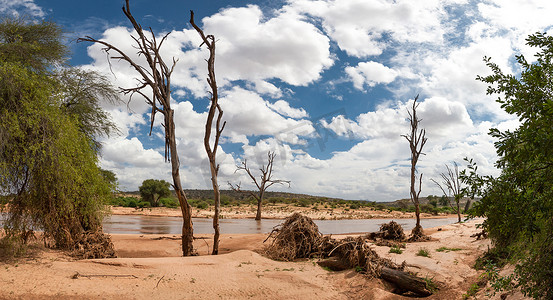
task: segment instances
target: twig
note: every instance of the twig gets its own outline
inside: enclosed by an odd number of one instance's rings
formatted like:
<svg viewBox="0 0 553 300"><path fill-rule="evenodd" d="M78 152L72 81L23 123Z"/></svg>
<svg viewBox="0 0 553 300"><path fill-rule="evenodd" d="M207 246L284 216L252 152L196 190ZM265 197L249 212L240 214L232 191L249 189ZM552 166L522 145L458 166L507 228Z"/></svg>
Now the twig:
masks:
<svg viewBox="0 0 553 300"><path fill-rule="evenodd" d="M133 278L138 278L137 276L133 275L123 275L105 274L93 274L87 275L76 272L75 274L70 277L73 279L77 279L80 277L85 277L89 278L96 277L118 277L122 278L126 277Z"/></svg>
<svg viewBox="0 0 553 300"><path fill-rule="evenodd" d="M162 279L166 276L164 274L158 281L155 288L157 288Z"/></svg>

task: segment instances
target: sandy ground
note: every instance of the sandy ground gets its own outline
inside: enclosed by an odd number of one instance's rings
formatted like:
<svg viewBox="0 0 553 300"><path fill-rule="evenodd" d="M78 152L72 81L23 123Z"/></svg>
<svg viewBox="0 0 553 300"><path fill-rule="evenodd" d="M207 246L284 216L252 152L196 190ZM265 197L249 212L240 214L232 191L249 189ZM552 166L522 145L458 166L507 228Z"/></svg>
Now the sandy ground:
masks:
<svg viewBox="0 0 553 300"><path fill-rule="evenodd" d="M278 204L264 206L262 212L262 218L269 219L283 219L295 212L298 212L313 219L322 220L361 219L369 219L373 218L384 219L411 219L415 218L415 213L386 210L377 210L365 207L356 209L347 209L343 207L333 208L326 208L322 205L315 207L299 207L292 205ZM138 215L161 216L182 216L180 208L174 208L174 209L162 207L148 208L142 208L118 207L110 206L111 213L115 215ZM243 206L221 207L220 214L222 219L234 219L255 218L257 207L254 205L241 205ZM214 213L213 208L202 209L193 208L193 217L204 218L212 218ZM454 217L457 215L451 214L444 214L434 215L427 213L421 213L421 218L441 218Z"/></svg>
<svg viewBox="0 0 553 300"><path fill-rule="evenodd" d="M59 251L42 249L32 256L7 263L0 263L0 298L14 299L174 299L402 299L406 298L392 293L390 285L377 279L369 279L352 270L337 272L327 271L316 264L316 260L307 260L299 262L278 262L266 258L254 251L261 249L266 235L260 234L222 235L220 243L221 254L216 256L206 255L212 247L211 235L199 235L194 243L201 256L191 257L180 257L180 239L171 235L112 235L118 258L108 259L76 260ZM470 221L466 223L448 225L425 230L432 237L432 241L407 244L403 254L389 253L389 247L372 246L381 256L390 258L399 263L405 260L409 270L416 272L419 276L430 278L441 287L439 291L427 299L460 299L481 272L472 269L475 260L489 245L489 240L476 240L469 236L478 231L474 225L480 221ZM428 249L430 257L416 256L417 251L422 248ZM439 247L462 248L458 251L436 252ZM520 295L511 295L505 299L521 299ZM477 299L489 299L483 292Z"/></svg>

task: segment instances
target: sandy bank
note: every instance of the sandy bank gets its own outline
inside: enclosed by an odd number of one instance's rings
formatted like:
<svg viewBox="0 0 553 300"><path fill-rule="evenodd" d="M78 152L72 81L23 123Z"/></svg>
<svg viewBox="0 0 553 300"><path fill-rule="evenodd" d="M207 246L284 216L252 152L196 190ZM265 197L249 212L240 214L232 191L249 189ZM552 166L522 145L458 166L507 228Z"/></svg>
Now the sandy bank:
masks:
<svg viewBox="0 0 553 300"><path fill-rule="evenodd" d="M198 236L194 244L202 256L194 257L180 257L180 240L174 235L112 235L119 258L76 261L58 251L45 250L35 257L23 259L10 263L0 263L0 298L11 298L40 299L45 298L68 299L72 298L87 299L212 299L216 298L233 299L352 299L356 298L375 299L407 299L391 292L387 284L377 279L369 280L352 270L339 272L326 271L317 265L314 260L299 262L279 262L270 260L253 251L262 248L265 235L222 235L220 246L222 255L214 256L206 255L211 248L211 235ZM408 244L402 254L389 253L389 247L372 246L381 256L390 258L399 263L405 260L409 270L416 272L421 276L430 278L442 288L439 292L427 299L460 299L480 273L471 267L477 256L487 249L489 240L476 240L469 236L478 231L475 226L478 221L471 221L463 224L453 224L427 230L433 241ZM422 248L428 249L430 257L417 256L416 252ZM458 248L462 250L445 252L436 251L439 247Z"/></svg>

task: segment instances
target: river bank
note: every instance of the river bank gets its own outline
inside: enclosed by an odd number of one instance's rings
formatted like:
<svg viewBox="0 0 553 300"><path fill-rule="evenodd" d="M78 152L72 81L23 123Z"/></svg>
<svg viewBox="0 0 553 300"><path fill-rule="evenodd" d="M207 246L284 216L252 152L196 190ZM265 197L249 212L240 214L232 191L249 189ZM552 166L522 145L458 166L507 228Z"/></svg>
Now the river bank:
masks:
<svg viewBox="0 0 553 300"><path fill-rule="evenodd" d="M322 205L313 207L300 207L288 204L275 204L262 207L262 219L283 219L296 212L298 212L315 220L331 220L354 219L410 219L415 218L415 212L407 212L387 210L377 210L371 207L361 207L354 209L343 207L334 208L326 207ZM114 215L137 215L158 216L181 217L182 215L180 208L154 207L150 208L137 208L114 206L110 206L110 212ZM255 218L257 206L253 205L240 205L242 206L221 207L220 212L221 219L251 219ZM192 217L197 218L212 218L214 214L213 207L205 209L192 208ZM435 215L428 213L420 213L421 218L446 218L455 217L455 214L448 214L442 213Z"/></svg>
<svg viewBox="0 0 553 300"><path fill-rule="evenodd" d="M390 286L378 279L368 279L353 270L337 272L327 271L316 264L316 260L306 260L298 262L279 262L268 259L257 253L264 248L265 234L222 234L220 242L220 256L207 255L212 248L212 234L197 235L194 245L200 255L196 257L180 257L180 237L171 235L141 235L113 234L112 238L119 258L107 259L76 260L59 251L41 248L35 255L9 263L0 263L0 298L41 299L45 298L68 299L153 299L212 299L216 298L233 299L352 299L356 298L373 299L408 299L392 293ZM462 295L477 281L480 273L472 268L477 257L485 251L490 244L488 240L477 240L469 236L479 231L475 226L482 220L474 220L466 223L446 225L425 230L433 238L428 242L408 243L401 254L389 253L390 247L370 245L380 256L389 258L398 263L405 261L409 270L432 280L441 289L426 299L462 299ZM427 249L429 257L417 256L419 249ZM442 247L459 250L455 251L436 251Z"/></svg>

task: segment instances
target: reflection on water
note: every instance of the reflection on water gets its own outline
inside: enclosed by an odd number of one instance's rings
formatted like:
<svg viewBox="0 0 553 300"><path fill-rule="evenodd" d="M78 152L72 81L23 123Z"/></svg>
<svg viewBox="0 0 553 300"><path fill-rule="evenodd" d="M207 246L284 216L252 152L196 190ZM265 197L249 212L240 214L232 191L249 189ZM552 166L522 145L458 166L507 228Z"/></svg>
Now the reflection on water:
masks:
<svg viewBox="0 0 553 300"><path fill-rule="evenodd" d="M161 217L134 215L113 215L105 218L104 223L104 231L108 233L119 234L180 234L182 230L182 219L179 217ZM410 230L415 224L415 219L363 219L359 220L314 220L322 234L335 234L369 232L378 231L381 224L386 223L393 220L397 222L405 229ZM251 219L220 219L220 229L222 234L244 234L269 233L274 227L283 222L281 219L265 219L258 221ZM206 234L213 233L212 219L204 218L193 218L194 234ZM429 219L421 219L421 225L425 228L429 228L453 223L457 220L456 216L451 218Z"/></svg>

